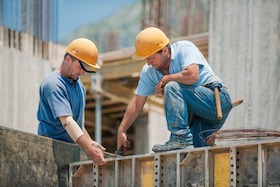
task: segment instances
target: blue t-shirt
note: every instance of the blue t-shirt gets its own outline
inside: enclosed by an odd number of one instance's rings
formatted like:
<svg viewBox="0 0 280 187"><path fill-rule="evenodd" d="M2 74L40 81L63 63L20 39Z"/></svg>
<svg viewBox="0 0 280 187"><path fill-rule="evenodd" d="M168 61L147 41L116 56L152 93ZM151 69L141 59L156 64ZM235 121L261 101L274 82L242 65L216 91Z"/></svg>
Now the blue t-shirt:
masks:
<svg viewBox="0 0 280 187"><path fill-rule="evenodd" d="M41 135L60 140L70 142L74 142L63 127L59 119L60 116L65 116L69 115L73 117L73 118L82 129L83 113L85 105L85 89L80 79L76 81L66 78L62 76L56 71L54 71L44 79L40 87L39 93L40 95L40 100L37 115L39 121L38 134Z"/></svg>
<svg viewBox="0 0 280 187"><path fill-rule="evenodd" d="M199 80L191 86L198 86L206 84L213 82L221 82L220 78L216 76L206 60L202 54L196 46L192 42L188 41L179 41L171 45L171 62L169 68L169 74L175 74L182 71L188 66L192 64L199 64ZM155 87L164 75L158 70L149 65L145 64L141 72L140 77L136 91L137 95L144 96L155 95Z"/></svg>

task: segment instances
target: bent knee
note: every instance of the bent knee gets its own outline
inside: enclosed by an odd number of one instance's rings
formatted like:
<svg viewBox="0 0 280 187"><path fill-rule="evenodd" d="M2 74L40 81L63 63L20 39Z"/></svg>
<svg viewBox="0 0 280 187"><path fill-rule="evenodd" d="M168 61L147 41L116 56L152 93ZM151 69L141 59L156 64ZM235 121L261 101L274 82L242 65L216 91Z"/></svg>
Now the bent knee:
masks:
<svg viewBox="0 0 280 187"><path fill-rule="evenodd" d="M168 82L165 86L165 91L174 90L180 89L179 83L175 81L172 81Z"/></svg>

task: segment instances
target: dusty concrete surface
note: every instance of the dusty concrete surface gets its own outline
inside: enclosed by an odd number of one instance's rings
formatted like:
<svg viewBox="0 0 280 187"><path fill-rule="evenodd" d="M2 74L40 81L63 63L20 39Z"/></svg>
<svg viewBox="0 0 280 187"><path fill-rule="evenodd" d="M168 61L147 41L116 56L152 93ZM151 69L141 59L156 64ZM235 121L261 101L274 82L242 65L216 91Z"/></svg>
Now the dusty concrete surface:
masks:
<svg viewBox="0 0 280 187"><path fill-rule="evenodd" d="M19 131L0 126L0 186L68 186L68 181L69 163L77 161L88 160L88 159L84 152L76 145L59 141L29 133Z"/></svg>

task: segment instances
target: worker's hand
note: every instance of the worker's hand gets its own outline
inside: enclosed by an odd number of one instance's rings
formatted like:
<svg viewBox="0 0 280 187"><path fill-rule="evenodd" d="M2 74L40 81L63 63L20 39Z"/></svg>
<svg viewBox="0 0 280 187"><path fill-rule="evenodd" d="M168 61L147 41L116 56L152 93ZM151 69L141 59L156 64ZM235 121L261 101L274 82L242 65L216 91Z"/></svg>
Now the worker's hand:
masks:
<svg viewBox="0 0 280 187"><path fill-rule="evenodd" d="M104 158L103 152L100 148L93 146L91 146L91 148L87 150L85 150L86 154L90 157L95 165L103 165L107 163L105 159Z"/></svg>
<svg viewBox="0 0 280 187"><path fill-rule="evenodd" d="M107 149L102 146L102 145L95 141L92 141L91 144L93 146L100 149L100 150L104 151Z"/></svg>
<svg viewBox="0 0 280 187"><path fill-rule="evenodd" d="M166 83L161 80L160 80L156 86L156 90L154 91L156 91L156 95L164 95L164 88Z"/></svg>
<svg viewBox="0 0 280 187"><path fill-rule="evenodd" d="M125 150L129 148L130 148L130 143L127 138L127 135L123 132L118 132L117 145L117 147L118 151L121 147Z"/></svg>
<svg viewBox="0 0 280 187"><path fill-rule="evenodd" d="M93 162L96 165L102 165L106 164L106 160L104 159L103 150L104 149L106 149L98 143L92 140L88 135L84 133L84 134L79 137L76 142L79 146L81 146L84 151L87 155Z"/></svg>

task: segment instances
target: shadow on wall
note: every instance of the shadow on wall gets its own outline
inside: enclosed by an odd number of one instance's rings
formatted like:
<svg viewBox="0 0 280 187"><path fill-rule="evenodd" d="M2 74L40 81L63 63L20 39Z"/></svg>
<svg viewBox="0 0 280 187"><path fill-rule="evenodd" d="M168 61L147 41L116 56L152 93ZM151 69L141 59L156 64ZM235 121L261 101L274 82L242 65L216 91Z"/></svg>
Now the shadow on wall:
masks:
<svg viewBox="0 0 280 187"><path fill-rule="evenodd" d="M77 146L73 144L61 142L59 141L52 141L53 155L57 170L58 184L58 186L63 187L67 187L69 186L68 181L69 183L69 164L73 162L76 162L81 160L81 154L82 150Z"/></svg>

